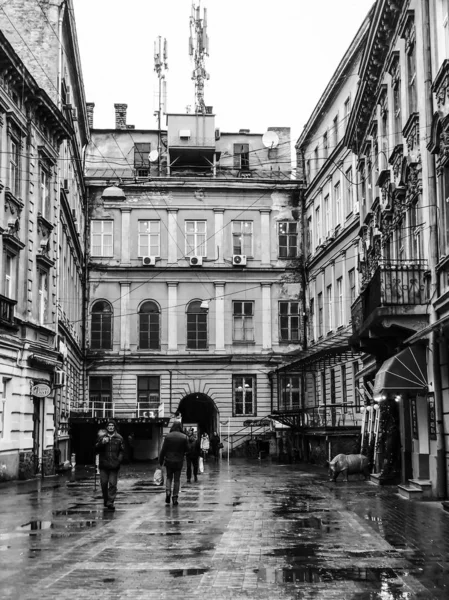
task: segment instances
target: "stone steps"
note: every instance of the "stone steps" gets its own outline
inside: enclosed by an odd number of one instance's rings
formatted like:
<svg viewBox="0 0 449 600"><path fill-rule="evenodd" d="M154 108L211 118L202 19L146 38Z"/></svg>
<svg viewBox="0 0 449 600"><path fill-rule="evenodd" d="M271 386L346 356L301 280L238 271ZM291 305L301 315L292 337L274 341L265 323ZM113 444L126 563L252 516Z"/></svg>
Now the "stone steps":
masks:
<svg viewBox="0 0 449 600"><path fill-rule="evenodd" d="M398 484L398 493L406 499L411 500L421 500L430 499L432 493L431 486L431 482L428 480L410 479L407 484Z"/></svg>

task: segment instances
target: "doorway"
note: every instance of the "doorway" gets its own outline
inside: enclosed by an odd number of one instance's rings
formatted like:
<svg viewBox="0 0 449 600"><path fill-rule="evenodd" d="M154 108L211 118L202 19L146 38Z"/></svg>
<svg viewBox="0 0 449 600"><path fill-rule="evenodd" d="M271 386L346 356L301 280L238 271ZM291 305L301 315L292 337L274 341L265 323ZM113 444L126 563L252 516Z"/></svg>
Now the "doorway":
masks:
<svg viewBox="0 0 449 600"><path fill-rule="evenodd" d="M201 393L194 393L186 396L180 401L177 412L181 414L183 423L196 424L198 429L198 435L200 438L203 433L207 433L211 437L214 431L219 432L219 412L213 400L205 394Z"/></svg>

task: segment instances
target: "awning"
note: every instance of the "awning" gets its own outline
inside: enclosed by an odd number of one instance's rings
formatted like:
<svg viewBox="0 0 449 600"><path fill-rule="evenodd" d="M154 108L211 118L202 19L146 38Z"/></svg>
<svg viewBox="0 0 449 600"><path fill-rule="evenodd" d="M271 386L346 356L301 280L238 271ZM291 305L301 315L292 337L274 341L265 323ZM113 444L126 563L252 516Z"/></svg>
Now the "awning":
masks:
<svg viewBox="0 0 449 600"><path fill-rule="evenodd" d="M376 375L374 387L374 396L381 394L383 392L399 392L406 391L418 393L427 392L427 368L425 350L422 346L413 346L405 349L383 363Z"/></svg>

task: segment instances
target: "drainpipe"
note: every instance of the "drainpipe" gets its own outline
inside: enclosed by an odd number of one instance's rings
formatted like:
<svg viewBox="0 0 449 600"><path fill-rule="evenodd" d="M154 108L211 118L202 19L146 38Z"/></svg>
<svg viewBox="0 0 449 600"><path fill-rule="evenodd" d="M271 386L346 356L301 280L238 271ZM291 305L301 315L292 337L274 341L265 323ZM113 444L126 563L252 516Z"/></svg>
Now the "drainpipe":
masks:
<svg viewBox="0 0 449 600"><path fill-rule="evenodd" d="M171 416L172 414L172 372L173 371L169 370L169 410Z"/></svg>
<svg viewBox="0 0 449 600"><path fill-rule="evenodd" d="M447 487L446 455L443 411L443 400L440 361L440 346L439 333L433 328L430 337L430 349L433 359L433 376L435 403L437 439L437 480L436 485L438 498L445 498ZM427 153L428 161L428 197L430 228L430 260L432 297L439 297L439 282L436 267L439 258L438 237L438 226L435 159L433 154ZM430 20L429 0L422 0L423 38L425 108L425 131L429 131L433 116L432 74ZM430 323L435 322L437 316L433 309L430 313Z"/></svg>

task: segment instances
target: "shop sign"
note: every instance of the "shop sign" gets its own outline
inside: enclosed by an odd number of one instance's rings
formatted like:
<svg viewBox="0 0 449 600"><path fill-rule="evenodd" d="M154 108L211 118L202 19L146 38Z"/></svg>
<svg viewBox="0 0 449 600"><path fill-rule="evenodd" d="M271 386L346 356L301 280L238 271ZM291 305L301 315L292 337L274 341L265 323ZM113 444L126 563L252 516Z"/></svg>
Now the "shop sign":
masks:
<svg viewBox="0 0 449 600"><path fill-rule="evenodd" d="M48 384L44 383L40 383L35 385L34 385L31 390L31 394L36 397L43 398L47 397L51 392L51 388Z"/></svg>
<svg viewBox="0 0 449 600"><path fill-rule="evenodd" d="M437 438L436 426L435 403L435 399L433 394L428 394L428 412L429 432L429 436L431 440L436 440Z"/></svg>

